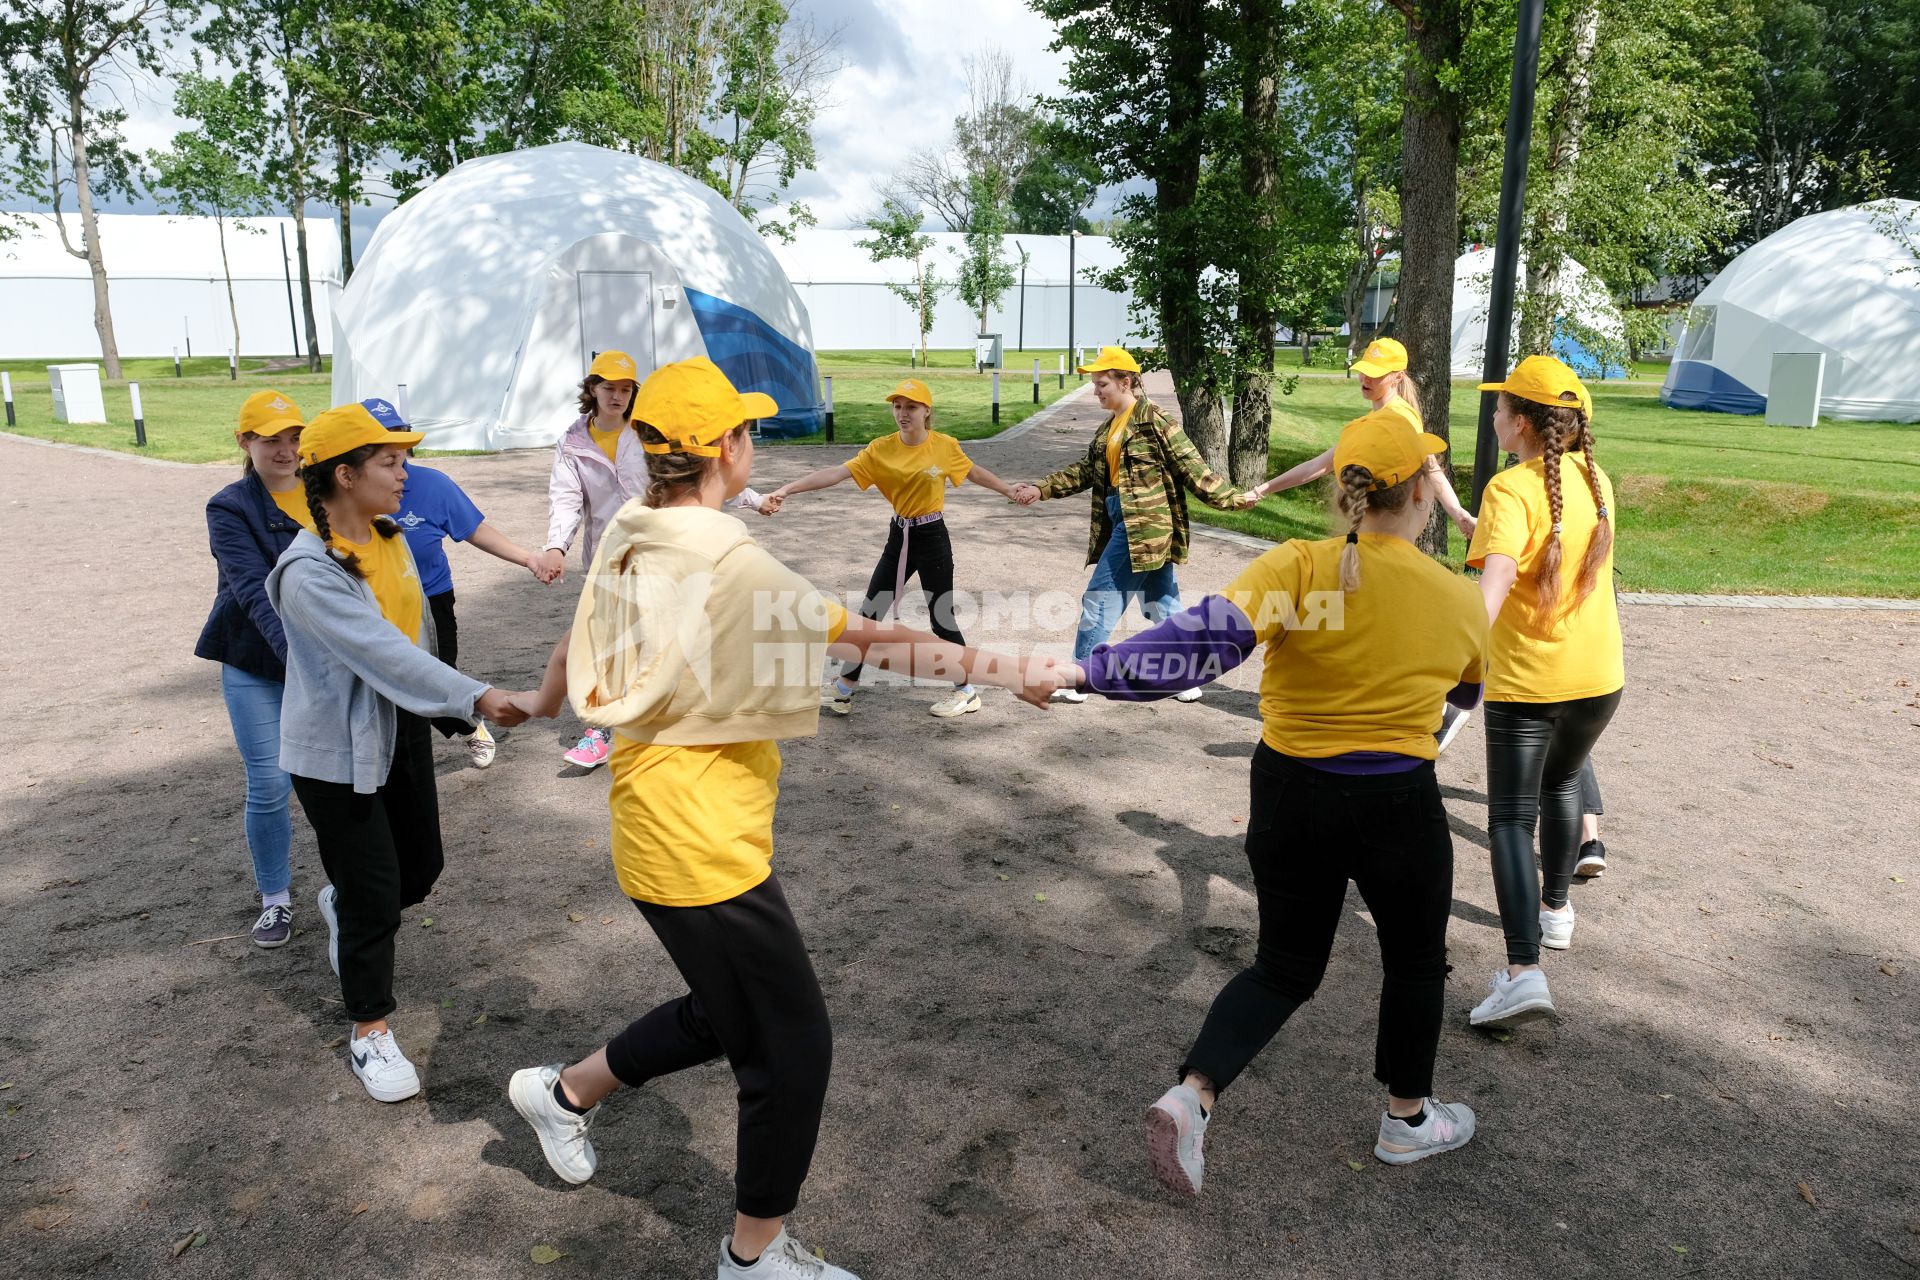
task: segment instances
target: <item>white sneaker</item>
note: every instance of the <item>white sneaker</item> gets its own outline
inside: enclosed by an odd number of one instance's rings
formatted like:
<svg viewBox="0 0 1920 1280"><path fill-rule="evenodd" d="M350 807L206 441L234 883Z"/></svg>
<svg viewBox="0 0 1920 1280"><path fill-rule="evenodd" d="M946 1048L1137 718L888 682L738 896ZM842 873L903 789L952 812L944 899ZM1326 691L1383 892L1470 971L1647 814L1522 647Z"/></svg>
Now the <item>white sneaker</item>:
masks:
<svg viewBox="0 0 1920 1280"><path fill-rule="evenodd" d="M371 1097L382 1102L399 1102L420 1093L420 1079L413 1065L400 1050L390 1031L375 1031L364 1037L351 1037L348 1047L352 1069Z"/></svg>
<svg viewBox="0 0 1920 1280"><path fill-rule="evenodd" d="M1390 1164L1408 1164L1430 1155L1463 1147L1475 1135L1476 1119L1473 1110L1464 1104L1448 1104L1429 1096L1425 1101L1426 1118L1417 1128L1383 1111L1374 1153L1378 1159Z"/></svg>
<svg viewBox="0 0 1920 1280"><path fill-rule="evenodd" d="M1190 703L1202 700L1203 692L1201 687L1195 687L1176 694L1173 700L1183 703Z"/></svg>
<svg viewBox="0 0 1920 1280"><path fill-rule="evenodd" d="M1541 937L1539 942L1542 947L1559 950L1569 950L1575 924L1575 913L1570 903L1566 910L1557 912L1542 908L1539 915Z"/></svg>
<svg viewBox="0 0 1920 1280"><path fill-rule="evenodd" d="M957 688L946 697L931 706L930 714L939 718L954 718L980 710L982 703L979 693L970 685L963 688Z"/></svg>
<svg viewBox="0 0 1920 1280"><path fill-rule="evenodd" d="M1199 1195L1204 1177L1204 1135L1209 1119L1203 1112L1199 1096L1195 1090L1183 1084L1169 1089L1147 1112L1147 1141L1150 1166L1157 1180L1170 1191L1190 1197Z"/></svg>
<svg viewBox="0 0 1920 1280"><path fill-rule="evenodd" d="M842 685L838 680L829 683L822 695L820 705L837 715L846 716L851 712L854 688Z"/></svg>
<svg viewBox="0 0 1920 1280"><path fill-rule="evenodd" d="M730 1235L722 1239L716 1280L858 1280L854 1273L830 1264L815 1256L789 1235L784 1227L755 1261L744 1267L735 1263L729 1253Z"/></svg>
<svg viewBox="0 0 1920 1280"><path fill-rule="evenodd" d="M483 720L475 719L473 733L467 737L466 744L470 759L474 767L482 769L489 767L493 763L497 749L496 742L489 732Z"/></svg>
<svg viewBox="0 0 1920 1280"><path fill-rule="evenodd" d="M553 1094L561 1073L562 1063L516 1071L510 1079L509 1096L516 1111L533 1127L549 1166L564 1181L577 1185L588 1181L597 1169L597 1157L588 1137L588 1131L600 1108L596 1105L584 1114L576 1114L561 1106Z"/></svg>
<svg viewBox="0 0 1920 1280"><path fill-rule="evenodd" d="M1465 725L1472 718L1472 711L1463 710L1446 703L1443 707L1443 722L1439 731L1435 734L1438 753L1445 753Z"/></svg>
<svg viewBox="0 0 1920 1280"><path fill-rule="evenodd" d="M1077 689L1061 688L1053 691L1050 700L1076 704L1083 703L1088 700L1088 694Z"/></svg>
<svg viewBox="0 0 1920 1280"><path fill-rule="evenodd" d="M1518 978L1509 978L1506 967L1495 970L1491 980L1489 996L1473 1009L1470 1015L1470 1026L1510 1027L1556 1014L1543 970L1524 970Z"/></svg>
<svg viewBox="0 0 1920 1280"><path fill-rule="evenodd" d="M339 926L335 901L336 897L335 887L331 883L322 889L318 896L318 908L329 930L328 955L330 965L335 976L339 977Z"/></svg>

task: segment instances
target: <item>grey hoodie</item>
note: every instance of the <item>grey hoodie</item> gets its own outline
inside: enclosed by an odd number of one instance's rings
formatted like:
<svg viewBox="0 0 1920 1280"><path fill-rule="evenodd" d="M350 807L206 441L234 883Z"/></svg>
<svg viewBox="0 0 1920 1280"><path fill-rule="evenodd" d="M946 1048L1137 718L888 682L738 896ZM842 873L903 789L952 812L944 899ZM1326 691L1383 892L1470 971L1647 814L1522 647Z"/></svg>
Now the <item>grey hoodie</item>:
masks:
<svg viewBox="0 0 1920 1280"><path fill-rule="evenodd" d="M318 535L303 528L266 577L266 595L281 619L286 635L286 680L281 709L281 769L302 777L352 785L356 792L371 794L384 785L391 766L397 723L395 704L421 717L457 717L472 720L475 701L489 686L461 674L432 656L430 613L422 608L422 645L411 643L382 616L370 586L329 556Z"/></svg>

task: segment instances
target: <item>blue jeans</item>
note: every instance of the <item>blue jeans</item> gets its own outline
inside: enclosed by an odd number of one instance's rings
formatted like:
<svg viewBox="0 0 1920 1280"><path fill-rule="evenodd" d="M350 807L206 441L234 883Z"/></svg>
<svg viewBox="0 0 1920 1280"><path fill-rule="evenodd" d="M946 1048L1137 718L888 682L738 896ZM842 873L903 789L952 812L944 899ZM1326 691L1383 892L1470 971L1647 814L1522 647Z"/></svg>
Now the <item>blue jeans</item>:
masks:
<svg viewBox="0 0 1920 1280"><path fill-rule="evenodd" d="M1173 563L1169 561L1152 570L1137 572L1132 569L1129 546L1118 495L1108 494L1107 511L1112 523L1112 533L1097 562L1081 602L1081 614L1074 645L1074 661L1082 661L1107 639L1122 618L1129 600L1138 602L1149 621L1157 622L1181 609L1178 584Z"/></svg>
<svg viewBox="0 0 1920 1280"><path fill-rule="evenodd" d="M280 719L284 682L249 674L223 662L221 669L222 690L233 730L246 770L245 829L259 892L264 896L288 891L291 883L290 777L279 767L280 743Z"/></svg>

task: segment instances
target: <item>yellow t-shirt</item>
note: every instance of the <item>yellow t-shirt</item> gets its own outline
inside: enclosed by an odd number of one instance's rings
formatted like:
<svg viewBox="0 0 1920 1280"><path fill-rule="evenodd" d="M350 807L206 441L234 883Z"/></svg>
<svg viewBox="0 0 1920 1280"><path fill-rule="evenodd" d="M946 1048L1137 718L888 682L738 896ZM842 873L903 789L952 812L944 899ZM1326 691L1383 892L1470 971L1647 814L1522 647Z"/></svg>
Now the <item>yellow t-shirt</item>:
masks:
<svg viewBox="0 0 1920 1280"><path fill-rule="evenodd" d="M1562 537L1561 595L1557 618L1540 619L1534 571L1552 528L1542 459L1531 460L1495 475L1486 487L1466 563L1482 569L1489 554L1505 554L1519 566L1516 582L1492 628L1488 656L1489 676L1486 696L1490 701L1557 702L1611 693L1624 687L1623 651L1610 554L1600 567L1592 594L1571 609L1580 567L1598 523L1582 454L1561 455ZM1612 487L1603 470L1597 474L1605 505L1613 509Z"/></svg>
<svg viewBox="0 0 1920 1280"><path fill-rule="evenodd" d="M782 756L773 740L691 746L640 742L615 732L609 764L612 857L620 887L630 898L667 907L703 906L729 900L756 887L771 874L772 834ZM838 639L849 621L845 609L829 601L828 643Z"/></svg>
<svg viewBox="0 0 1920 1280"><path fill-rule="evenodd" d="M293 488L283 492L269 490L270 496L283 513L294 520L303 528L317 533L303 485L297 485Z"/></svg>
<svg viewBox="0 0 1920 1280"><path fill-rule="evenodd" d="M1255 559L1222 593L1249 618L1260 641L1266 645L1260 704L1264 742L1275 751L1298 758L1321 759L1359 751L1386 752L1433 760L1445 696L1460 683L1480 683L1488 629L1484 606L1476 588L1399 537L1361 533L1361 588L1351 593L1340 592L1338 564L1345 538L1286 542Z"/></svg>
<svg viewBox="0 0 1920 1280"><path fill-rule="evenodd" d="M588 428L591 438L602 450L609 461L615 461L618 443L625 428L621 427L608 431L602 431L589 420Z"/></svg>
<svg viewBox="0 0 1920 1280"><path fill-rule="evenodd" d="M1402 397L1396 395L1388 398L1386 402L1380 406L1380 411L1392 414L1404 420L1415 433L1424 433L1424 424L1417 405Z"/></svg>
<svg viewBox="0 0 1920 1280"><path fill-rule="evenodd" d="M1106 455L1109 483L1117 483L1117 478L1127 425L1132 415L1134 405L1131 401L1126 408L1111 418L1106 447Z"/></svg>
<svg viewBox="0 0 1920 1280"><path fill-rule="evenodd" d="M385 538L376 531L368 544L354 543L335 532L332 543L338 550L355 555L384 617L412 643L419 643L424 598L420 582L403 534Z"/></svg>
<svg viewBox="0 0 1920 1280"><path fill-rule="evenodd" d="M940 432L930 432L928 438L917 446L908 446L898 432L872 441L846 465L852 478L862 490L877 486L899 516L911 518L943 510L945 484L961 485L974 466L955 439Z"/></svg>

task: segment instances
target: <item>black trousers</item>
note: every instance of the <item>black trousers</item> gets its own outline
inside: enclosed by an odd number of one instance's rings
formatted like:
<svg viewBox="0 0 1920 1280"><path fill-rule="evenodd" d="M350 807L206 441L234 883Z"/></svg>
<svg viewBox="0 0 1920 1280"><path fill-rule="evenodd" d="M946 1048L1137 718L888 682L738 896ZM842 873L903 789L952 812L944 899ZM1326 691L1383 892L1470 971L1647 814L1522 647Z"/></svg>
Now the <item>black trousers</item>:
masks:
<svg viewBox="0 0 1920 1280"><path fill-rule="evenodd" d="M1537 964L1539 959L1539 903L1564 907L1579 851L1582 813L1582 768L1620 703L1623 690L1606 695L1553 703L1486 702L1484 724L1488 763L1488 826L1493 874L1510 964ZM1541 871L1536 872L1534 858L1537 825Z"/></svg>
<svg viewBox="0 0 1920 1280"><path fill-rule="evenodd" d="M832 1061L832 1035L825 1004L804 943L777 879L771 876L759 886L729 901L702 907L669 907L635 901L688 985L689 993L655 1008L614 1037L606 1047L609 1069L628 1087L725 1056L737 1079L739 1109L736 1145L736 1208L746 1216L781 1218L794 1209L814 1151Z"/></svg>
<svg viewBox="0 0 1920 1280"><path fill-rule="evenodd" d="M890 522L887 542L870 578L859 613L864 618L879 620L892 608L896 587L902 579L900 561L903 539L907 552L904 578L918 577L920 586L927 597L932 630L940 639L964 646L965 640L955 624L953 596L954 567L950 536L944 519L919 525L906 532L896 523ZM843 670L842 679L850 683L858 680L863 667L854 663ZM955 684L966 683L963 675Z"/></svg>
<svg viewBox="0 0 1920 1280"><path fill-rule="evenodd" d="M385 783L373 795L357 794L350 785L294 776L291 783L316 834L320 856L335 891L339 931L339 978L347 1015L356 1022L378 1021L396 1008L393 992L395 941L403 909L425 901L444 865L430 734L425 720L399 710L393 762Z"/></svg>
<svg viewBox="0 0 1920 1280"><path fill-rule="evenodd" d="M1603 802L1591 756L1583 765L1580 776L1581 811L1583 815L1601 816L1605 813Z"/></svg>
<svg viewBox="0 0 1920 1280"><path fill-rule="evenodd" d="M1181 1070L1203 1073L1223 1092L1322 982L1351 880L1374 918L1383 971L1376 1040L1375 1077L1397 1097L1417 1098L1431 1095L1433 1066L1443 1015L1447 928L1452 898L1453 847L1432 763L1398 774L1353 776L1330 773L1282 756L1262 743L1254 755L1246 850L1256 889L1260 933L1255 960L1219 992Z"/></svg>
<svg viewBox="0 0 1920 1280"><path fill-rule="evenodd" d="M448 666L457 668L458 642L458 627L454 609L456 593L450 589L426 598L435 627L436 657ZM467 721L450 717L436 717L430 722L444 737L469 736L474 732L474 725Z"/></svg>

